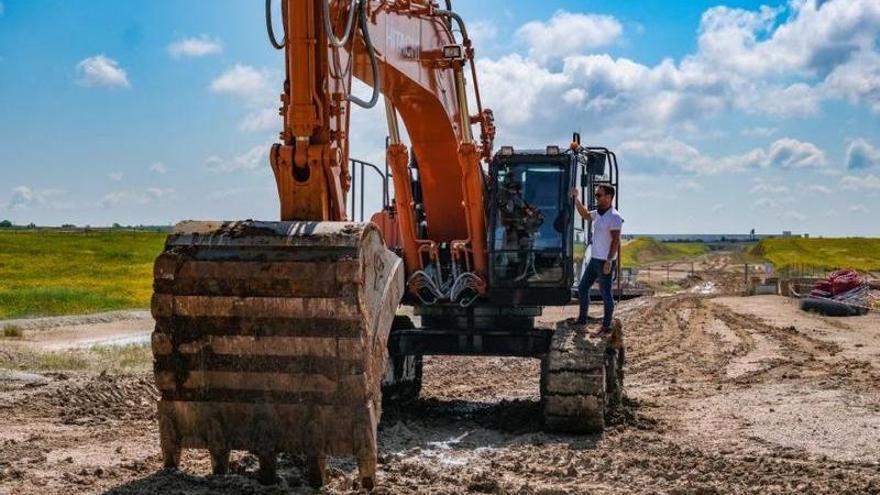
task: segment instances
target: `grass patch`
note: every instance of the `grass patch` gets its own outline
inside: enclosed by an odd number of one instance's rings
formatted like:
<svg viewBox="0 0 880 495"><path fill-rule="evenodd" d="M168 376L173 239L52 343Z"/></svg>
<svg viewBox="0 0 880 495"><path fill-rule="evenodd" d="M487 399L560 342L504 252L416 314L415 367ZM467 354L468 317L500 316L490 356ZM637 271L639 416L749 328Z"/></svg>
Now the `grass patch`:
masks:
<svg viewBox="0 0 880 495"><path fill-rule="evenodd" d="M672 281L663 281L653 287L657 293L664 294L672 294L680 292L682 290L682 286L678 282Z"/></svg>
<svg viewBox="0 0 880 495"><path fill-rule="evenodd" d="M133 344L124 346L96 346L91 348L90 351L96 354L105 365L111 368L129 370L136 369L140 370L147 369L152 365L153 358L151 346L143 344L139 345Z"/></svg>
<svg viewBox="0 0 880 495"><path fill-rule="evenodd" d="M653 262L674 261L681 261L700 256L709 252L708 246L702 242L686 243L662 243L656 240L648 238L638 238L624 245L622 249L622 264L623 268L636 267Z"/></svg>
<svg viewBox="0 0 880 495"><path fill-rule="evenodd" d="M829 270L841 268L850 268L862 271L880 271L880 239L859 238L817 239L789 238L775 238L763 240L750 250L750 254L771 262L777 270L783 270L802 267Z"/></svg>
<svg viewBox="0 0 880 495"><path fill-rule="evenodd" d="M16 325L7 325L3 327L3 332L2 334L4 338L19 338L23 336L23 329Z"/></svg>
<svg viewBox="0 0 880 495"><path fill-rule="evenodd" d="M36 372L75 371L89 371L93 372L110 371L147 371L151 368L153 359L149 345L131 345L127 346L98 346L87 349L80 349L52 352L23 351L19 350L4 352L0 352L0 369L11 369Z"/></svg>
<svg viewBox="0 0 880 495"><path fill-rule="evenodd" d="M35 355L35 362L32 368L39 371L70 371L83 370L89 367L89 360L79 352L71 351L64 352L41 353Z"/></svg>
<svg viewBox="0 0 880 495"><path fill-rule="evenodd" d="M53 316L148 307L152 289L152 265L157 255L162 251L166 234L162 232L112 231L91 232L38 230L34 231L0 231L0 319L40 316Z"/></svg>

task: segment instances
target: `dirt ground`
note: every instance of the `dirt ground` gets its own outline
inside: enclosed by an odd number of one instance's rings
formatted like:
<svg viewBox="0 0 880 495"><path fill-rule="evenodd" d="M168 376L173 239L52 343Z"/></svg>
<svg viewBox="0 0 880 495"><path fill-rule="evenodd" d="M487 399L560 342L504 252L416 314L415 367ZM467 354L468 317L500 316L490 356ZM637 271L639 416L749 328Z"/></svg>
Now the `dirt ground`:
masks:
<svg viewBox="0 0 880 495"><path fill-rule="evenodd" d="M686 280L680 293L625 302L619 308L627 338L627 418L600 436L560 436L541 432L538 390L538 361L521 359L428 357L422 397L414 404L386 409L380 429L380 468L378 493L681 493L830 493L880 494L880 314L837 320L800 312L794 301L775 296L737 297L739 276L724 269L723 262L703 268L698 279ZM253 480L257 461L248 454L234 455L231 476L211 477L207 454L186 451L180 473L162 472L155 418L156 391L148 372L109 373L91 372L40 373L0 370L0 494L135 493L234 494L311 493L303 484L300 458L282 456L280 486L262 487ZM88 322L72 332L68 322L47 333L32 325L22 341L0 341L0 354L19 352L24 345L49 350L79 346L95 337L71 336L96 332L101 339L136 338L149 330L149 321L134 319ZM356 492L356 467L350 459L333 459L328 493ZM543 318L553 321L574 315L575 307L546 310Z"/></svg>

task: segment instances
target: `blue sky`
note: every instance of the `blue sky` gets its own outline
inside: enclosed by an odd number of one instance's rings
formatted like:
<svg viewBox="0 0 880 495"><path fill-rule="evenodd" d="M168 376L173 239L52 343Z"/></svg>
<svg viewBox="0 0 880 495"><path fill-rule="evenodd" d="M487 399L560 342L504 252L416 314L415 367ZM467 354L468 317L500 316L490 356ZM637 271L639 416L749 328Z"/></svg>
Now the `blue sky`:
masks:
<svg viewBox="0 0 880 495"><path fill-rule="evenodd" d="M880 3L875 0L709 1L517 1L454 2L476 38L481 91L498 118L498 144L538 147L551 142L566 143L572 130L579 130L589 143L617 149L623 163L622 210L630 232L657 233L739 232L792 230L817 235L880 235ZM282 58L266 41L261 1L225 0L160 0L123 2L106 0L0 0L0 218L43 224L168 224L187 218L277 218L277 199L265 152L280 129L273 115L282 76ZM357 112L353 126L353 156L381 161L385 119L380 111Z"/></svg>

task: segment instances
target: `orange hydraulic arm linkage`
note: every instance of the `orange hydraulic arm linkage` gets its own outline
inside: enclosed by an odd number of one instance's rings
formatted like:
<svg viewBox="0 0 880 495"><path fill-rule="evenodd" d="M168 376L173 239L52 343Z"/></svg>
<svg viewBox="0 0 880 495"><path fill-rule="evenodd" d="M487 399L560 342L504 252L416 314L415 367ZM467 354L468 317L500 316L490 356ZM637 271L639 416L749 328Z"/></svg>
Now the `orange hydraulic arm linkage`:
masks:
<svg viewBox="0 0 880 495"><path fill-rule="evenodd" d="M273 146L270 156L280 195L282 220L346 221L346 195L350 187L349 160L349 133L351 102L370 108L384 95L390 141L386 156L393 175L397 225L411 292L429 287L436 298L458 299L467 289L476 294L486 293L487 258L483 160L491 157L494 128L491 110L482 110L473 62L474 53L464 23L457 15L426 0L281 0L285 39L276 41L267 15L273 44L286 52L287 75L281 100L284 125L280 143ZM418 237L410 171L410 151L400 138L398 115L406 127L417 160L428 238ZM476 115L469 114L465 70L470 63L478 108ZM373 96L367 103L352 95L353 76L373 88ZM440 268L440 249L448 247L452 260L451 269ZM481 124L480 143L474 141L472 125ZM452 28L461 31L463 42L457 42Z"/></svg>

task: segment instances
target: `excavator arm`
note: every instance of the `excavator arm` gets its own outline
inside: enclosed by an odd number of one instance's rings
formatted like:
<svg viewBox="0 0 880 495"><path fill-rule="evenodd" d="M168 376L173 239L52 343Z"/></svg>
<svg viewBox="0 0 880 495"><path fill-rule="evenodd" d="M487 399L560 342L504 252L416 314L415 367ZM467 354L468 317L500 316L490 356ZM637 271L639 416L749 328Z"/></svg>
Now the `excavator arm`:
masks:
<svg viewBox="0 0 880 495"><path fill-rule="evenodd" d="M312 220L339 221L345 219L345 198L351 183L348 168L351 106L375 106L383 95L390 141L387 153L395 191L395 222L382 225L399 232L386 232L388 238L399 238L411 291L417 293L420 287L430 287L429 296L439 298L460 295L465 286L481 294L485 292L487 268L483 160L491 157L494 129L491 111L482 109L473 63L474 53L464 22L456 14L429 1L283 0L282 17L286 35L283 42L272 41L286 52L286 77L281 110L284 120L281 143L273 146L270 156L279 191L282 220ZM416 224L409 155L415 155L422 188L422 209L426 225L421 229ZM372 87L373 96L366 103L351 94L354 77ZM465 74L469 66L478 110L472 115L469 109ZM451 251L452 265L441 266L440 246L446 244ZM398 123L402 120L412 144L411 149L402 142ZM474 141L473 124L480 125L480 143ZM449 293L458 280L460 291ZM461 41L457 40L453 30L461 32Z"/></svg>

